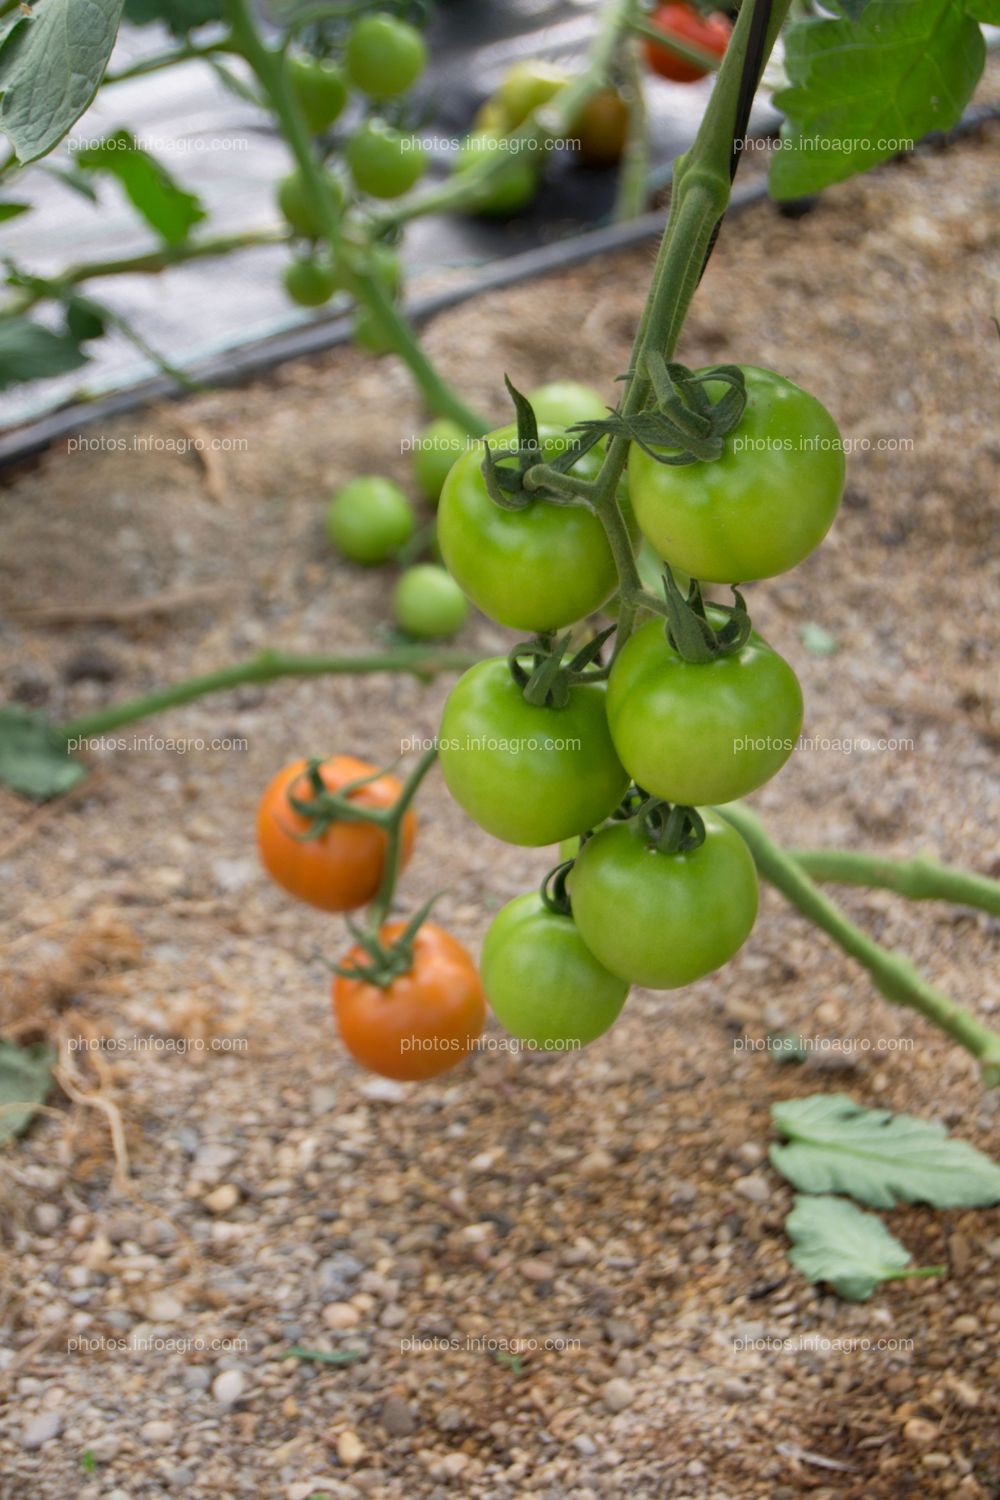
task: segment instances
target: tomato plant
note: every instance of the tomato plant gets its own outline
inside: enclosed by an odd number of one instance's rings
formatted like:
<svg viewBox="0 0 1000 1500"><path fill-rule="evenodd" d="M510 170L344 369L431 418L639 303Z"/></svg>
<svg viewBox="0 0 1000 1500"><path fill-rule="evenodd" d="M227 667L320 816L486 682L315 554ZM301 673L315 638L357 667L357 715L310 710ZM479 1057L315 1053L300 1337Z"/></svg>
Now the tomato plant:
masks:
<svg viewBox="0 0 1000 1500"><path fill-rule="evenodd" d="M758 890L754 861L743 839L727 822L708 810L700 812L705 831L704 842L689 851L662 852L640 819L604 828L582 846L569 879L573 918L582 939L601 964L626 982L654 989L673 989L689 984L722 966L739 950L752 929L757 912Z"/></svg>
<svg viewBox="0 0 1000 1500"><path fill-rule="evenodd" d="M619 1016L628 994L628 982L613 974L597 960L581 938L572 917L549 908L538 893L527 893L512 900L495 916L484 941L481 958L482 979L489 1003L498 1020L512 1035L543 1051L564 1051L585 1045L604 1033Z"/></svg>
<svg viewBox="0 0 1000 1500"><path fill-rule="evenodd" d="M586 505L558 503L540 498L517 510L503 509L490 498L483 475L481 450L470 449L459 456L444 482L438 512L438 540L447 568L476 605L499 623L519 629L545 631L571 623L599 608L613 592L617 578L614 560L600 519ZM539 427L540 458L550 459L565 451L571 440L556 427ZM517 439L517 427L509 426L491 433L485 441L494 449L503 450ZM600 469L600 456L592 450L581 457L573 472L590 480Z"/></svg>
<svg viewBox="0 0 1000 1500"><path fill-rule="evenodd" d="M327 513L327 532L332 543L350 560L366 565L374 565L387 561L408 541L415 527L414 509L403 491L391 481L380 476L360 476L340 488L332 498Z"/></svg>
<svg viewBox="0 0 1000 1500"><path fill-rule="evenodd" d="M439 741L441 767L451 795L477 824L505 842L531 846L550 844L595 826L615 810L629 782L615 752L607 725L604 685L599 683L575 685L562 708L529 703L508 669L506 658L484 660L464 674L449 694L442 716Z"/></svg>
<svg viewBox="0 0 1000 1500"><path fill-rule="evenodd" d="M346 148L346 160L356 186L362 192L381 199L392 199L409 190L425 172L427 163L426 153L416 136L395 129L379 119L368 121L355 132Z"/></svg>
<svg viewBox="0 0 1000 1500"><path fill-rule="evenodd" d="M352 83L363 92L376 99L391 98L406 92L418 79L426 64L426 48L420 32L406 22L386 13L376 13L361 18L354 26L347 41L345 57L346 67Z"/></svg>
<svg viewBox="0 0 1000 1500"><path fill-rule="evenodd" d="M719 11L707 16L683 0L671 0L658 6L651 17L654 26L660 31L682 43L691 43L720 60L724 55L733 29L727 17ZM689 61L659 42L648 38L645 43L645 55L651 69L665 79L680 83L694 82L705 76L709 69Z"/></svg>
<svg viewBox="0 0 1000 1500"><path fill-rule="evenodd" d="M470 954L454 937L434 923L423 922L412 941L412 959L408 967L383 986L363 977L339 973L333 983L333 1006L338 1030L345 1047L363 1067L387 1077L404 1081L429 1079L457 1065L470 1051L485 1026L486 1010L479 975ZM380 930L380 940L388 947L403 934L405 923L388 923ZM344 963L364 965L368 954L360 945L349 952Z"/></svg>
<svg viewBox="0 0 1000 1500"><path fill-rule="evenodd" d="M792 568L816 548L832 525L843 492L845 471L843 444L836 423L818 400L785 378L754 366L741 366L746 386L746 406L739 424L725 436L725 452L717 459L674 466L663 463L635 443L629 455L629 488L636 519L652 546L664 558L702 581L736 583L769 577ZM708 385L708 393L721 396L723 387Z"/></svg>
<svg viewBox="0 0 1000 1500"><path fill-rule="evenodd" d="M403 632L415 638L430 640L450 637L460 629L467 617L468 603L462 591L445 569L434 564L424 563L408 569L400 578L393 595L393 612L396 623Z"/></svg>
<svg viewBox="0 0 1000 1500"><path fill-rule="evenodd" d="M273 880L297 899L328 912L352 911L374 899L382 878L387 840L386 832L368 821L334 820L324 827L291 805L290 797L302 804L315 803L317 795L305 760L296 760L277 773L264 792L257 811L257 840L261 861ZM402 784L391 775L376 776L376 768L353 756L337 755L319 764L318 776L327 792L338 792L363 778L376 777L349 793L349 800L362 808L387 809L399 799ZM402 864L409 860L416 832L416 815L410 810L405 813L402 831Z"/></svg>
<svg viewBox="0 0 1000 1500"><path fill-rule="evenodd" d="M662 620L650 620L631 636L612 667L607 696L608 720L616 750L633 779L646 790L668 801L694 806L727 801L746 795L776 774L794 750L803 723L803 698L793 669L755 633L739 650L704 663L687 661L667 640Z"/></svg>
<svg viewBox="0 0 1000 1500"><path fill-rule="evenodd" d="M506 129L514 129L522 124L532 112L547 103L568 84L570 75L564 70L539 59L524 59L511 64L506 71L497 90L496 103Z"/></svg>

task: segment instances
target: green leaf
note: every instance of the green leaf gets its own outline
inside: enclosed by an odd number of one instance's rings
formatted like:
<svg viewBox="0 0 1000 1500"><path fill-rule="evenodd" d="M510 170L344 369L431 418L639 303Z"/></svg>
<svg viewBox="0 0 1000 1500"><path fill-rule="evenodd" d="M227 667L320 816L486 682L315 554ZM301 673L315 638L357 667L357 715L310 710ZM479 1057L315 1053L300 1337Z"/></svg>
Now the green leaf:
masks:
<svg viewBox="0 0 1000 1500"><path fill-rule="evenodd" d="M0 707L0 783L22 794L41 801L66 792L86 774L86 768L68 756L65 737L43 718L18 707L8 705Z"/></svg>
<svg viewBox="0 0 1000 1500"><path fill-rule="evenodd" d="M813 1193L842 1192L871 1207L890 1208L899 1202L925 1202L937 1208L982 1207L1000 1203L1000 1167L968 1143L947 1136L943 1126L911 1116L864 1108L844 1094L818 1095L771 1105L773 1123L791 1144L771 1146L770 1163L800 1191Z"/></svg>
<svg viewBox="0 0 1000 1500"><path fill-rule="evenodd" d="M14 316L0 319L0 390L15 384L66 373L85 363L88 359L70 333L57 334L26 317Z"/></svg>
<svg viewBox="0 0 1000 1500"><path fill-rule="evenodd" d="M92 299L77 295L72 295L65 304L67 327L71 336L81 343L102 336L106 330L107 319L104 308Z"/></svg>
<svg viewBox="0 0 1000 1500"><path fill-rule="evenodd" d="M865 1301L882 1281L898 1278L910 1265L911 1255L875 1215L863 1212L845 1199L827 1196L798 1196L785 1221L785 1231L794 1244L788 1259L811 1283L825 1282L842 1298L852 1301Z"/></svg>
<svg viewBox="0 0 1000 1500"><path fill-rule="evenodd" d="M807 622L800 627L800 638L807 651L814 655L823 656L835 654L839 649L839 645L835 637L821 625L815 622Z"/></svg>
<svg viewBox="0 0 1000 1500"><path fill-rule="evenodd" d="M64 168L52 163L42 163L38 169L56 180L61 182L67 187L93 204L97 204L98 200L96 189L88 179L74 167L70 168Z"/></svg>
<svg viewBox="0 0 1000 1500"><path fill-rule="evenodd" d="M966 7L967 13L978 22L985 24L1000 25L1000 0L967 0Z"/></svg>
<svg viewBox="0 0 1000 1500"><path fill-rule="evenodd" d="M45 1045L23 1048L6 1041L0 1041L0 1144L24 1132L39 1107L43 1103L51 1085L51 1070L56 1058L56 1053Z"/></svg>
<svg viewBox="0 0 1000 1500"><path fill-rule="evenodd" d="M19 17L0 43L0 127L9 137L19 161L25 164L45 155L61 140L92 101L106 69L120 23L123 0L38 0L32 15Z"/></svg>
<svg viewBox="0 0 1000 1500"><path fill-rule="evenodd" d="M0 221L5 221L14 218L27 211L29 211L32 205L24 202L7 202L5 203L0 203Z"/></svg>
<svg viewBox="0 0 1000 1500"><path fill-rule="evenodd" d="M185 241L192 226L207 217L199 199L178 186L162 164L138 146L128 131L119 130L94 147L76 153L77 164L82 169L109 173L120 181L129 199L148 224L170 245Z"/></svg>
<svg viewBox="0 0 1000 1500"><path fill-rule="evenodd" d="M175 35L182 36L202 25L223 20L221 0L125 0L125 18L134 25L144 25L159 22L165 23Z"/></svg>
<svg viewBox="0 0 1000 1500"><path fill-rule="evenodd" d="M846 17L853 20L858 19L867 5L872 0L821 0L822 8L832 14Z"/></svg>
<svg viewBox="0 0 1000 1500"><path fill-rule="evenodd" d="M769 184L772 195L779 200L800 198L882 162L931 131L950 128L960 117L984 68L985 45L982 33L959 0L872 0L858 19L807 19L793 24L785 36L785 67L790 86L775 93L774 104L787 116L772 157Z"/></svg>

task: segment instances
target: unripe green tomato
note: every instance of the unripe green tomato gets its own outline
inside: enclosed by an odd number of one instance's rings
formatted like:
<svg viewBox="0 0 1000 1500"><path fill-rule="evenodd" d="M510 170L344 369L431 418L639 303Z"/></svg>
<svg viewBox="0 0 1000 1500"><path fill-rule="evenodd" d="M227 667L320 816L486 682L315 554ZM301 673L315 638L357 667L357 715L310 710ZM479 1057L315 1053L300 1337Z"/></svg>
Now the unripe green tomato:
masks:
<svg viewBox="0 0 1000 1500"><path fill-rule="evenodd" d="M408 23L386 13L378 13L361 18L352 29L347 42L345 57L348 74L354 85L371 97L378 99L393 97L408 90L421 74L426 62L426 47L420 32Z"/></svg>
<svg viewBox="0 0 1000 1500"><path fill-rule="evenodd" d="M535 1049L548 1052L570 1050L584 1046L609 1029L620 1013L628 993L628 984L602 966L585 945L571 917L548 910L537 891L516 898L499 911L485 936L480 963L481 976L490 1006L506 1030Z"/></svg>
<svg viewBox="0 0 1000 1500"><path fill-rule="evenodd" d="M352 342L360 349L368 353L380 356L393 352L395 346L379 319L366 308L360 306L355 313L352 328Z"/></svg>
<svg viewBox="0 0 1000 1500"><path fill-rule="evenodd" d="M318 135L326 131L341 114L347 99L347 83L342 69L334 62L304 55L290 57L288 65L292 90L311 134Z"/></svg>
<svg viewBox="0 0 1000 1500"><path fill-rule="evenodd" d="M427 165L426 153L418 138L411 133L398 131L379 120L370 120L360 127L347 146L345 156L354 181L360 191L380 199L394 199L409 190L423 174Z"/></svg>
<svg viewBox="0 0 1000 1500"><path fill-rule="evenodd" d="M329 300L336 288L336 278L331 270L314 259L305 258L289 262L283 273L284 286L290 298L300 305L307 307L317 307Z"/></svg>
<svg viewBox="0 0 1000 1500"><path fill-rule="evenodd" d="M546 383L535 388L527 394L538 422L567 428L580 421L603 419L608 416L608 405L594 387L574 380L566 379Z"/></svg>
<svg viewBox="0 0 1000 1500"><path fill-rule="evenodd" d="M454 421L447 418L438 418L426 426L418 437L413 453L413 468L418 483L429 501L435 505L438 501L444 481L457 458L470 444L469 435Z"/></svg>
<svg viewBox="0 0 1000 1500"><path fill-rule="evenodd" d="M408 498L394 482L381 476L361 476L351 481L335 493L328 508L326 523L330 541L348 559L366 565L374 565L387 561L408 541L415 528L415 516Z"/></svg>
<svg viewBox="0 0 1000 1500"><path fill-rule="evenodd" d="M577 931L598 961L625 981L653 989L673 989L687 985L722 966L740 948L752 929L757 912L758 886L753 857L740 835L711 809L700 809L707 834L702 845L686 853L663 853L655 847L638 820L607 825L582 847L568 881Z"/></svg>
<svg viewBox="0 0 1000 1500"><path fill-rule="evenodd" d="M567 85L570 76L562 70L536 58L513 63L508 67L497 90L496 99L508 122L508 129L516 129L534 111L549 101Z"/></svg>
<svg viewBox="0 0 1000 1500"><path fill-rule="evenodd" d="M458 153L456 171L460 172L477 164L483 160L495 160L498 152L504 155L504 164L491 181L476 192L470 207L473 211L489 216L503 216L515 213L527 206L535 196L538 184L537 172L533 163L518 152L513 152L501 143L507 139L498 132L481 131L466 137Z"/></svg>
<svg viewBox="0 0 1000 1500"><path fill-rule="evenodd" d="M281 213L294 231L305 238L318 239L324 236L324 224L318 207L298 168L279 181L277 192L277 202ZM342 185L332 174L327 173L326 178L337 215L343 209L344 195Z"/></svg>
<svg viewBox="0 0 1000 1500"><path fill-rule="evenodd" d="M434 564L419 564L405 571L400 578L393 595L393 612L396 623L403 632L418 639L432 640L451 637L463 626L468 613L468 601L459 587L445 569Z"/></svg>

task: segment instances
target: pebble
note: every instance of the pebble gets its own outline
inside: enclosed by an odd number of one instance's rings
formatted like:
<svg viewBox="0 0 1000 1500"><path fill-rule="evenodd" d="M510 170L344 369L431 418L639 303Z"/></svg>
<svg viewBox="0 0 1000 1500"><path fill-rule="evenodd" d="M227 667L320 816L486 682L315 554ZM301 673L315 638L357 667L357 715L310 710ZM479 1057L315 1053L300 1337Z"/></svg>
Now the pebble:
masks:
<svg viewBox="0 0 1000 1500"><path fill-rule="evenodd" d="M418 1423L411 1407L403 1398L397 1395L390 1395L383 1404L381 1412L381 1425L390 1437L401 1437L410 1436L416 1430Z"/></svg>
<svg viewBox="0 0 1000 1500"><path fill-rule="evenodd" d="M41 1412L28 1422L23 1431L21 1440L23 1448L29 1451L37 1450L44 1444L58 1435L62 1427L62 1416L57 1410Z"/></svg>
<svg viewBox="0 0 1000 1500"><path fill-rule="evenodd" d="M634 1398L634 1391L629 1382L622 1378L613 1378L604 1385L602 1393L602 1398L605 1406L613 1413L620 1413L630 1406Z"/></svg>
<svg viewBox="0 0 1000 1500"><path fill-rule="evenodd" d="M753 1203L760 1205L768 1202L771 1196L772 1186L768 1179L759 1174L752 1173L737 1181L734 1185L734 1190Z"/></svg>
<svg viewBox="0 0 1000 1500"><path fill-rule="evenodd" d="M462 1410L454 1405L445 1405L438 1414L435 1420L435 1424L438 1430L444 1433L449 1433L459 1430L465 1425L466 1419Z"/></svg>
<svg viewBox="0 0 1000 1500"><path fill-rule="evenodd" d="M596 1149L583 1157L579 1164L579 1171L582 1176L592 1178L605 1176L615 1168L615 1159L610 1153L602 1149Z"/></svg>
<svg viewBox="0 0 1000 1500"><path fill-rule="evenodd" d="M205 1196L201 1203L213 1214L220 1215L230 1212L240 1201L240 1191L234 1184L228 1183L219 1186Z"/></svg>
<svg viewBox="0 0 1000 1500"><path fill-rule="evenodd" d="M925 1446L936 1440L939 1434L939 1430L936 1424L921 1418L912 1418L903 1425L903 1437L907 1442L921 1446Z"/></svg>
<svg viewBox="0 0 1000 1500"><path fill-rule="evenodd" d="M140 1430L140 1435L146 1442L155 1443L165 1443L171 1441L175 1434L175 1428L172 1422L164 1420L152 1420L145 1423Z"/></svg>
<svg viewBox="0 0 1000 1500"><path fill-rule="evenodd" d="M963 1314L956 1318L952 1324L953 1332L963 1336L971 1336L980 1332L980 1320L974 1316L967 1314Z"/></svg>
<svg viewBox="0 0 1000 1500"><path fill-rule="evenodd" d="M979 1391L968 1382L954 1375L950 1375L945 1382L947 1391L953 1396L957 1404L964 1410L975 1410L981 1405L981 1397Z"/></svg>
<svg viewBox="0 0 1000 1500"><path fill-rule="evenodd" d="M722 1382L720 1388L721 1394L728 1400L732 1402L741 1402L750 1399L753 1393L752 1389L748 1383L738 1377L726 1377Z"/></svg>
<svg viewBox="0 0 1000 1500"><path fill-rule="evenodd" d="M552 1262L541 1257L525 1259L521 1264L520 1269L523 1276L530 1281L539 1283L551 1280L556 1275L556 1268Z"/></svg>
<svg viewBox="0 0 1000 1500"><path fill-rule="evenodd" d="M463 1453L457 1452L445 1456L436 1464L434 1470L435 1474L447 1480L458 1479L470 1463L469 1456Z"/></svg>
<svg viewBox="0 0 1000 1500"><path fill-rule="evenodd" d="M228 1407L234 1405L244 1393L246 1382L244 1374L239 1369L228 1369L219 1373L212 1382L212 1394L215 1400L221 1404Z"/></svg>
<svg viewBox="0 0 1000 1500"><path fill-rule="evenodd" d="M674 1206L683 1206L692 1204L697 1198L698 1194L697 1186L689 1181L678 1181L670 1195L670 1203Z"/></svg>
<svg viewBox="0 0 1000 1500"><path fill-rule="evenodd" d="M364 1447L357 1434L349 1429L339 1434L336 1443L336 1451L339 1462L348 1467L356 1465L364 1455Z"/></svg>
<svg viewBox="0 0 1000 1500"><path fill-rule="evenodd" d="M349 1303L343 1302L335 1302L327 1305L323 1310L322 1318L327 1327L336 1330L347 1330L358 1326L361 1321L361 1315L356 1308Z"/></svg>
<svg viewBox="0 0 1000 1500"><path fill-rule="evenodd" d="M49 1203L36 1204L33 1215L36 1226L41 1233L49 1233L58 1228L62 1217L60 1210L57 1205Z"/></svg>
<svg viewBox="0 0 1000 1500"><path fill-rule="evenodd" d="M96 1462L107 1463L113 1460L118 1454L120 1450L120 1439L115 1433L104 1433L84 1445L92 1454Z"/></svg>
<svg viewBox="0 0 1000 1500"><path fill-rule="evenodd" d="M190 1365L184 1368L182 1375L183 1384L191 1391L203 1391L207 1389L210 1383L210 1372L206 1366Z"/></svg>
<svg viewBox="0 0 1000 1500"><path fill-rule="evenodd" d="M576 1435L572 1441L573 1448L582 1457L593 1457L597 1452L597 1445L589 1435L584 1433Z"/></svg>
<svg viewBox="0 0 1000 1500"><path fill-rule="evenodd" d="M147 1315L155 1322L173 1322L183 1316L184 1308L182 1304L175 1296L168 1292L160 1291L152 1294L147 1303Z"/></svg>

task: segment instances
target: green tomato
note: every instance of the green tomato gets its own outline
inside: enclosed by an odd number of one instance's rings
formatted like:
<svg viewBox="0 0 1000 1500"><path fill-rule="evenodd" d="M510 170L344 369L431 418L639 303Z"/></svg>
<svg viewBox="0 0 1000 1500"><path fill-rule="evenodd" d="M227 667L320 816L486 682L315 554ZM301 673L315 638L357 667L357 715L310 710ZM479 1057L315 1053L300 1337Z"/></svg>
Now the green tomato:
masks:
<svg viewBox="0 0 1000 1500"><path fill-rule="evenodd" d="M345 156L354 181L360 191L381 199L395 198L409 190L423 174L427 165L426 153L418 138L413 134L396 130L379 120L370 120L360 127L347 146Z"/></svg>
<svg viewBox="0 0 1000 1500"><path fill-rule="evenodd" d="M438 502L444 482L458 456L470 447L470 437L457 422L447 418L439 418L427 425L417 439L413 452L413 468L418 483L429 501L434 504Z"/></svg>
<svg viewBox="0 0 1000 1500"><path fill-rule="evenodd" d="M537 892L512 899L495 917L485 937L480 962L481 979L491 1008L508 1032L535 1048L546 1052L572 1050L585 1045L607 1031L620 1014L628 993L628 984L602 966L585 945L571 917L550 911Z"/></svg>
<svg viewBox="0 0 1000 1500"><path fill-rule="evenodd" d="M305 258L289 262L283 273L283 282L288 295L294 302L307 307L317 307L329 300L337 286L336 277L330 269L314 259Z"/></svg>
<svg viewBox="0 0 1000 1500"><path fill-rule="evenodd" d="M410 636L427 640L451 637L463 626L468 613L468 601L457 584L443 567L432 564L419 564L404 572L396 587L393 598L394 617L399 628Z"/></svg>
<svg viewBox="0 0 1000 1500"><path fill-rule="evenodd" d="M585 844L568 879L574 919L583 941L601 964L625 981L653 989L672 989L687 985L721 967L736 953L751 932L757 912L758 884L752 855L740 835L718 815L707 809L701 812L706 828L705 842L693 851L671 854L658 851L637 820L605 827Z"/></svg>
<svg viewBox="0 0 1000 1500"><path fill-rule="evenodd" d="M281 179L277 191L277 202L281 213L294 231L305 238L318 239L324 236L324 226L312 194L298 169ZM338 214L343 209L344 195L340 180L327 172L326 179Z"/></svg>
<svg viewBox="0 0 1000 1500"><path fill-rule="evenodd" d="M608 407L599 392L593 387L581 382L567 379L544 383L528 393L528 399L532 404L538 423L567 428L580 421L603 419L608 416Z"/></svg>
<svg viewBox="0 0 1000 1500"><path fill-rule="evenodd" d="M541 632L572 623L597 610L613 593L618 582L615 564L604 530L596 514L584 505L555 503L541 498L516 511L500 507L489 497L481 469L482 451L478 446L464 450L452 467L442 488L438 517L438 540L447 568L476 605L496 622L513 628ZM541 459L551 460L572 441L560 429L539 426ZM595 477L603 457L596 448L583 455L572 471L586 480ZM516 444L516 426L510 424L484 439L495 449Z"/></svg>
<svg viewBox="0 0 1000 1500"><path fill-rule="evenodd" d="M534 111L549 101L567 85L570 76L564 71L541 60L530 59L512 63L504 73L495 98L508 123L508 129L516 129Z"/></svg>
<svg viewBox="0 0 1000 1500"><path fill-rule="evenodd" d="M613 666L608 687L608 718L618 755L638 785L661 799L686 805L720 804L746 795L775 775L794 750L804 718L801 688L792 668L755 631L740 651L702 664L687 662L667 642L662 618L653 618L632 634Z"/></svg>
<svg viewBox="0 0 1000 1500"><path fill-rule="evenodd" d="M422 73L426 62L426 47L421 33L411 25L387 13L375 13L359 20L351 30L346 47L345 60L349 77L356 87L373 98L382 99L393 97L407 91Z"/></svg>
<svg viewBox="0 0 1000 1500"><path fill-rule="evenodd" d="M636 517L644 534L661 556L701 581L735 583L774 576L795 566L819 544L833 523L844 489L845 463L842 442L836 423L819 401L779 375L756 367L743 365L748 401L741 422L726 437L721 458L679 466L664 465L632 443L629 459L629 485ZM707 388L716 400L726 388L720 383Z"/></svg>
<svg viewBox="0 0 1000 1500"><path fill-rule="evenodd" d="M474 192L470 204L471 209L484 215L501 217L516 213L527 206L534 198L538 185L538 173L533 162L517 150L512 150L505 136L496 131L479 131L467 136L458 153L456 172L460 173L484 160L494 161L499 151L504 157L504 164L489 182Z"/></svg>
<svg viewBox="0 0 1000 1500"><path fill-rule="evenodd" d="M412 506L403 491L390 480L380 476L362 476L351 481L335 493L328 508L326 521L329 538L343 555L353 561L367 565L384 563L408 541L415 528L415 518Z"/></svg>
<svg viewBox="0 0 1000 1500"><path fill-rule="evenodd" d="M292 90L311 134L318 135L326 131L341 114L347 99L347 84L342 69L335 63L305 55L290 57L288 64Z"/></svg>
<svg viewBox="0 0 1000 1500"><path fill-rule="evenodd" d="M595 826L609 816L620 803L629 781L617 758L607 728L604 684L584 684L573 687L568 705L560 709L529 704L511 676L505 657L481 661L458 680L446 702L440 727L439 752L443 777L454 799L482 829L509 843L534 847L550 844Z"/></svg>

